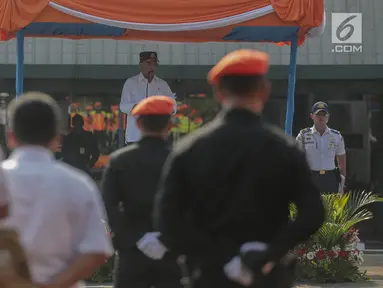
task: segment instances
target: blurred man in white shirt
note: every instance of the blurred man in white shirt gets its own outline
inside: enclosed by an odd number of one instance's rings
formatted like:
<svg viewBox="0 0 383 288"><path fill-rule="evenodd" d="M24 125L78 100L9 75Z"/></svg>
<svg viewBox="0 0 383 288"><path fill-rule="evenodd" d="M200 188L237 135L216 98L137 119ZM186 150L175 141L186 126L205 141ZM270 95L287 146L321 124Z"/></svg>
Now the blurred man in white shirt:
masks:
<svg viewBox="0 0 383 288"><path fill-rule="evenodd" d="M172 97L175 95L171 90L167 82L155 75L159 63L157 55L157 52L150 51L140 52L140 73L126 80L123 87L120 105L120 110L127 115L127 126L125 136L125 143L128 144L134 143L140 140L141 136L139 129L137 127L135 118L131 116L131 111L135 105L139 103L142 100L150 96L161 95Z"/></svg>
<svg viewBox="0 0 383 288"><path fill-rule="evenodd" d="M58 139L60 115L59 108L55 101L47 95L40 93L27 93L18 100L11 103L8 112L10 123L8 134L9 144L14 149L9 159L1 163L6 177L11 199L10 215L6 222L7 226L14 228L18 231L21 243L25 249L33 280L39 287L80 287L80 281L89 277L99 268L112 253L112 249L102 221L104 214L103 208L98 190L94 182L88 175L55 160L52 151L57 145Z"/></svg>

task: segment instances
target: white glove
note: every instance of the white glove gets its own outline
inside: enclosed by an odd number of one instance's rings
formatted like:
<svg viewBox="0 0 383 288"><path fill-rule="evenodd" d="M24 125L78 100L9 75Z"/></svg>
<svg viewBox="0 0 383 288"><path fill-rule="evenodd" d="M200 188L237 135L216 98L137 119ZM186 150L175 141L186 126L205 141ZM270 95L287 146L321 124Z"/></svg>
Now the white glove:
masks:
<svg viewBox="0 0 383 288"><path fill-rule="evenodd" d="M340 174L341 180L339 184L339 194L343 195L344 191L345 183L345 178L342 174L341 176Z"/></svg>
<svg viewBox="0 0 383 288"><path fill-rule="evenodd" d="M136 244L138 249L142 252L148 257L155 260L159 260L162 259L167 251L167 249L158 239L161 233L157 232L147 232Z"/></svg>
<svg viewBox="0 0 383 288"><path fill-rule="evenodd" d="M231 280L240 284L243 286L250 286L253 281L253 276L251 272L243 265L239 256L236 256L231 259L231 261L224 266L224 272L227 277ZM263 251L267 249L267 245L265 243L255 242L249 242L242 245L240 249L240 253L245 253L249 251Z"/></svg>
<svg viewBox="0 0 383 288"><path fill-rule="evenodd" d="M253 277L250 271L243 266L241 260L239 256L236 256L231 259L231 261L224 266L224 272L227 277L233 281L238 283L244 286L250 286L253 280Z"/></svg>

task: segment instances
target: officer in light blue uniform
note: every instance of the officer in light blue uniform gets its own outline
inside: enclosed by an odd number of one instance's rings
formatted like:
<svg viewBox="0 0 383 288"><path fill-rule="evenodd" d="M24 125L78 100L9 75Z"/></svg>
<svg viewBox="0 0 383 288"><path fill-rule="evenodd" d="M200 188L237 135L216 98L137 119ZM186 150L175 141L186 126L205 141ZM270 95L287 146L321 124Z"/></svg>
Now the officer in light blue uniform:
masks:
<svg viewBox="0 0 383 288"><path fill-rule="evenodd" d="M313 105L310 116L314 123L314 126L308 128L302 129L296 139L300 147L304 150L315 181L319 186L321 193L327 194L330 193L337 193L339 190L340 176L346 177L346 154L344 141L340 132L327 126L330 115L328 105L323 102L318 102ZM339 166L337 168L335 164L335 157Z"/></svg>

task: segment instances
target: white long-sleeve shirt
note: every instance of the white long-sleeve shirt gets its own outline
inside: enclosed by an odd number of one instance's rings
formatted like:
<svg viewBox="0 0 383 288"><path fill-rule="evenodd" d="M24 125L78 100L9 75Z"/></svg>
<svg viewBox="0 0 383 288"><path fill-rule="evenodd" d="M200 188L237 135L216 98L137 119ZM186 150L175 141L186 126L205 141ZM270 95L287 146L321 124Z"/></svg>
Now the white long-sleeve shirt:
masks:
<svg viewBox="0 0 383 288"><path fill-rule="evenodd" d="M97 186L89 176L76 169L55 160L53 154L41 147L31 146L16 149L8 160L1 163L6 177L11 200L10 215L6 222L7 226L16 229L20 236L20 240L26 252L26 256L31 270L32 279L35 283L42 284L50 283L56 276L67 268L80 254L98 253L108 256L112 255L113 250L102 220L105 214Z"/></svg>
<svg viewBox="0 0 383 288"><path fill-rule="evenodd" d="M130 115L132 109L134 105L138 104L139 102L147 97L158 95L173 97L176 96L172 92L167 82L160 78L155 75L150 84L143 74L141 73L128 79L127 79L123 87L122 92L120 105L120 109L123 113L127 114L127 125L125 137L125 142L136 142L141 138L140 132L136 125L136 119Z"/></svg>

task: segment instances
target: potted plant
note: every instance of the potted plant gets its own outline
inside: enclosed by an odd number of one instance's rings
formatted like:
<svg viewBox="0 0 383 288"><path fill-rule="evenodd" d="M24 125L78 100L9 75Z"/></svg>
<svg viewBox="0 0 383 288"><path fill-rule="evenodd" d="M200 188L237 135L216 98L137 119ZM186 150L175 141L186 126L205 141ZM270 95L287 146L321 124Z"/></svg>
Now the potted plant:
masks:
<svg viewBox="0 0 383 288"><path fill-rule="evenodd" d="M356 224L373 218L372 212L368 210L367 205L378 202L382 202L382 200L370 192L354 192L342 195L336 194L322 196L323 201L326 213L326 219L324 224L314 236L306 243L297 247L298 259L298 263L297 276L298 280L309 280L323 283L330 282L355 282L368 279L365 271L361 271L360 267L363 262L363 252L358 249L359 238L358 237L358 230L354 228ZM291 205L290 214L292 219L296 218L297 212L295 205Z"/></svg>

